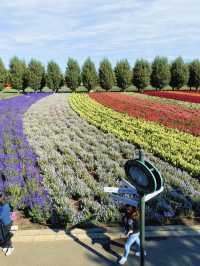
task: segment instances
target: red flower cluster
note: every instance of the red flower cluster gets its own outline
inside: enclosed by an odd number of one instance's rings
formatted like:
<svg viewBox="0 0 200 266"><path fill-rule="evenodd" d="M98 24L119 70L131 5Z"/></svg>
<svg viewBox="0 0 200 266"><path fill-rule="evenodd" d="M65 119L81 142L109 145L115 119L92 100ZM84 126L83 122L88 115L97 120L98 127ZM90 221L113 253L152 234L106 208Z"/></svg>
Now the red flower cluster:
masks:
<svg viewBox="0 0 200 266"><path fill-rule="evenodd" d="M144 119L148 121L152 121L157 122L161 124L170 128L175 128L188 133L198 136L200 136L200 110L196 110L192 109L184 108L180 106L170 104L165 104L155 103L155 101L148 100L120 93L113 93L107 92L109 93L89 93L90 97L95 100L101 104L114 110L119 112L126 113L131 116Z"/></svg>
<svg viewBox="0 0 200 266"><path fill-rule="evenodd" d="M151 96L154 96L166 98L178 100L189 102L196 103L200 103L200 94L199 92L181 91L163 91L147 90L149 91L145 91L144 93Z"/></svg>

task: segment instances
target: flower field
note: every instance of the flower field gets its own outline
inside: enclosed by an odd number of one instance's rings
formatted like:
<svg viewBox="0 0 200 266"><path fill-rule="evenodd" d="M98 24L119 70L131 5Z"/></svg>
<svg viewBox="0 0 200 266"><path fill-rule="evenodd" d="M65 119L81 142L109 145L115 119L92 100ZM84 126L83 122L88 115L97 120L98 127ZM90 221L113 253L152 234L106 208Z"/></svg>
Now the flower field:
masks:
<svg viewBox="0 0 200 266"><path fill-rule="evenodd" d="M125 177L123 166L127 159L133 158L135 152L137 148L135 145L125 140L126 136L119 138L119 134L116 134L117 130L126 126L128 121L122 120L113 122L115 112L105 108L92 100L87 95L79 94L72 95L69 100L69 105L67 96L59 94L46 97L30 107L26 113L24 119L24 128L30 143L38 157L38 163L44 184L52 200L53 207L56 213L60 214L59 219L63 219L74 224L83 221L91 220L103 222L111 222L119 219L119 211L103 191L104 185L118 185L121 177ZM166 212L176 215L198 215L199 211L197 205L200 195L200 188L199 181L187 173L152 155L152 153L146 153L147 158L151 160L158 168L162 173L165 178L166 186L165 192L159 197L153 201L147 211L148 218L157 221L162 222ZM109 118L110 127L105 123ZM79 113L81 117L74 112L71 107ZM114 122L116 131L112 129ZM94 126L88 123L86 120L90 121ZM96 127L104 129L104 132ZM105 118L106 113L109 115Z"/></svg>
<svg viewBox="0 0 200 266"><path fill-rule="evenodd" d="M11 204L15 209L26 210L32 218L38 221L45 219L48 211L48 206L49 202L47 190L42 185L42 177L39 172L37 166L37 160L36 156L31 148L23 131L23 120L22 120L24 112L34 103L45 96L45 94L38 95L30 95L14 97L9 99L3 100L0 103L0 190L5 192L9 195Z"/></svg>
<svg viewBox="0 0 200 266"><path fill-rule="evenodd" d="M1 175L0 184L0 189L6 192L14 209L22 210L36 222L47 222L63 224L70 223L74 224L89 221L109 223L120 220L120 211L103 191L103 187L119 185L121 177L125 177L123 166L127 159L132 159L139 146L144 148L146 157L160 170L165 179L165 192L151 202L147 209L147 216L149 220L164 223L166 216L196 216L200 215L199 203L200 199L200 185L198 180L200 171L199 162L200 158L199 147L199 138L175 129L168 128L157 123L129 116L123 113L117 112L98 103L85 94L73 94L69 97L63 94L52 95L42 94L31 94L11 98L0 101L1 117L0 121L1 125L0 130L1 138L0 171ZM141 97L127 96L140 101ZM191 106L190 111L199 111Z"/></svg>
<svg viewBox="0 0 200 266"><path fill-rule="evenodd" d="M90 96L93 99L107 107L109 107L119 112L126 113L130 116L137 118L142 119L149 121L153 121L168 127L178 129L185 132L198 136L200 135L200 110L193 110L179 106L170 104L165 104L157 103L153 101L136 97L130 96L126 94L118 93L91 93Z"/></svg>
<svg viewBox="0 0 200 266"><path fill-rule="evenodd" d="M75 94L70 97L70 101L72 108L91 123L107 132L113 133L114 134L121 139L129 141L141 147L159 157L167 161L176 167L179 167L187 171L195 177L200 178L200 138L177 130L168 128L153 122L146 121L134 118L122 113L117 112L109 108L107 108L93 100L88 95L77 95Z"/></svg>
<svg viewBox="0 0 200 266"><path fill-rule="evenodd" d="M185 91L187 92L181 91L175 91L177 92L171 91L159 91L151 90L153 91L148 90L150 91L144 91L145 94L158 97L161 97L183 101L195 103L200 103L200 93L198 92L193 92Z"/></svg>
<svg viewBox="0 0 200 266"><path fill-rule="evenodd" d="M128 95L143 99L149 100L156 103L164 104L168 104L172 105L179 106L189 109L200 110L200 105L196 103L186 102L178 100L166 98L159 97L147 95L148 94L135 93L131 92L126 94L128 94Z"/></svg>

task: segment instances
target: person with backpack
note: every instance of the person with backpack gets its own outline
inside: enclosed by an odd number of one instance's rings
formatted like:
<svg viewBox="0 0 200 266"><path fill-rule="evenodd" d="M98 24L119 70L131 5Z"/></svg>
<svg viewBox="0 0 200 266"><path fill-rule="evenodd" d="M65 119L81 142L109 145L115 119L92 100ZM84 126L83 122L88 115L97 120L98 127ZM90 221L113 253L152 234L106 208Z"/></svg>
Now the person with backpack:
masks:
<svg viewBox="0 0 200 266"><path fill-rule="evenodd" d="M124 253L120 260L119 259L119 264L122 265L127 261L128 256L130 252L131 247L135 242L140 248L140 244L139 225L139 215L138 211L136 207L127 205L126 208L126 212L124 218L123 216L123 220L125 228L125 233L128 239L127 240L125 243L125 246ZM136 256L140 256L140 252L138 251L134 253Z"/></svg>
<svg viewBox="0 0 200 266"><path fill-rule="evenodd" d="M0 230L2 242L2 251L4 252L6 256L10 256L14 250L14 246L13 248L12 243L11 239L12 237L11 228L12 224L11 213L10 205L6 202L4 194L1 191L0 193Z"/></svg>

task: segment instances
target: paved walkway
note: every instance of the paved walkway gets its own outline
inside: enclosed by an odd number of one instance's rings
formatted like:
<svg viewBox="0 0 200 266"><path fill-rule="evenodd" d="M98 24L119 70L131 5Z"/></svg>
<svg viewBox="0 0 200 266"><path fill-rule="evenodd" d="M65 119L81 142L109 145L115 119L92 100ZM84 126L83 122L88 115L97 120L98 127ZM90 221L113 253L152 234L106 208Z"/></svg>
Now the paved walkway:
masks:
<svg viewBox="0 0 200 266"><path fill-rule="evenodd" d="M15 250L12 256L7 257L0 253L0 265L3 266L87 266L98 266L96 265L106 266L117 265L116 262L117 256L123 252L122 245L123 241L115 241L111 243L111 250L107 251L105 244L98 241L98 243L92 243L92 241L76 240L43 242L17 243L15 245ZM200 266L200 254L199 250L200 244L200 237L188 237L180 238L176 237L172 238L151 240L147 241L147 251L148 253L146 266ZM128 266L139 265L139 259L131 254L126 265Z"/></svg>

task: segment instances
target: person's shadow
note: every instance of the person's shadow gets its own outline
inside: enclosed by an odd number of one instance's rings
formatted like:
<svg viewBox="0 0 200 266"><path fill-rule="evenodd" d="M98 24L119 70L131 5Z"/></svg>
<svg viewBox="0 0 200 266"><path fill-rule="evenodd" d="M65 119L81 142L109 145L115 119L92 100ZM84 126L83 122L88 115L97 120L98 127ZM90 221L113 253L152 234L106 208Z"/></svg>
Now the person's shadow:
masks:
<svg viewBox="0 0 200 266"><path fill-rule="evenodd" d="M97 250L95 247L95 245L100 245L104 251L105 251L115 257L116 265L120 258L119 254L113 250L111 246L115 246L118 247L123 248L123 245L121 243L111 240L109 236L105 234L107 232L106 228L100 227L95 225L91 222L87 222L88 228L84 229L87 235L91 240L92 246L94 244L94 248L84 242L80 239L73 233L73 229L77 228L77 226L67 231L67 235L68 235L77 243L89 251L102 259L104 259L108 266L109 265L114 265L112 260L108 258ZM85 227L80 224L79 224L78 228L82 228Z"/></svg>

